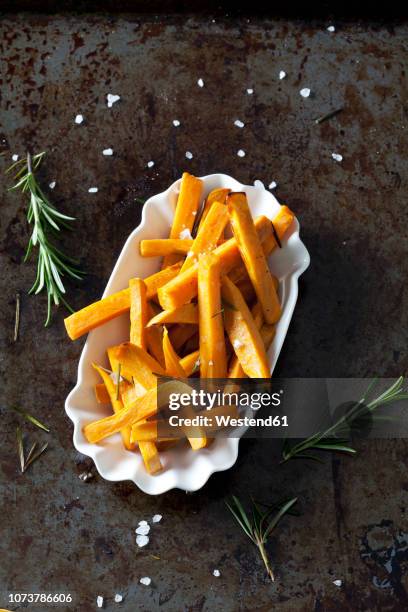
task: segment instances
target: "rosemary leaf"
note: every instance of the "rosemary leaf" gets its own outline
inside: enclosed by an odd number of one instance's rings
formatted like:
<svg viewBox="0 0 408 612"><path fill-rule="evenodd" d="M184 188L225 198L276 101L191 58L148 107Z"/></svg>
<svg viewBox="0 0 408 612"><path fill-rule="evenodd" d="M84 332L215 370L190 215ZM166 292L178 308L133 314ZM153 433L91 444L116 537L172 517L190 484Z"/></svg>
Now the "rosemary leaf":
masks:
<svg viewBox="0 0 408 612"><path fill-rule="evenodd" d="M30 465L36 461L45 451L48 447L48 443L44 443L35 454L31 453L31 455L29 459L27 458L24 471L26 471L29 466Z"/></svg>
<svg viewBox="0 0 408 612"><path fill-rule="evenodd" d="M20 319L20 304L21 298L20 293L16 293L16 297L15 316L15 324L14 328L13 341L17 343L19 333Z"/></svg>
<svg viewBox="0 0 408 612"><path fill-rule="evenodd" d="M25 467L24 451L23 438L21 430L22 429L18 426L16 429L17 446L19 459L20 463L21 472L24 473Z"/></svg>
<svg viewBox="0 0 408 612"><path fill-rule="evenodd" d="M25 419L41 429L49 433L50 429L35 417L24 411L17 407L11 407L11 409L19 414Z"/></svg>

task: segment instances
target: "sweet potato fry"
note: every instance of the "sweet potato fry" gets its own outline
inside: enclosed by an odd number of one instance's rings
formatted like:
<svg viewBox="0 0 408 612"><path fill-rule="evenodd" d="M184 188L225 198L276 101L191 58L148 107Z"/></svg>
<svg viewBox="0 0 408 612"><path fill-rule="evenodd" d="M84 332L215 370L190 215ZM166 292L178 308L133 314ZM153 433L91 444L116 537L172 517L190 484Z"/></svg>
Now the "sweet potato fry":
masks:
<svg viewBox="0 0 408 612"><path fill-rule="evenodd" d="M172 227L170 233L170 239L180 239L180 233L184 230L192 230L196 214L202 199L202 195L203 185L201 180L187 173L183 173L174 217ZM164 256L163 268L171 265L180 260L182 256L175 254Z"/></svg>
<svg viewBox="0 0 408 612"><path fill-rule="evenodd" d="M170 311L163 311L148 321L147 327L149 328L152 326L171 323L198 324L198 308L196 304L189 303Z"/></svg>
<svg viewBox="0 0 408 612"><path fill-rule="evenodd" d="M108 392L104 383L99 383L94 386L95 396L98 403L105 404L110 403L110 397Z"/></svg>
<svg viewBox="0 0 408 612"><path fill-rule="evenodd" d="M127 407L120 410L113 415L88 424L84 428L84 434L88 442L95 443L125 428L129 428L129 440L130 438L130 426L134 423L153 416L157 411L157 388L152 388L141 397L137 399Z"/></svg>
<svg viewBox="0 0 408 612"><path fill-rule="evenodd" d="M100 367L93 363L94 370L95 369L101 377L103 381L109 396L110 401L115 414L121 412L124 408L123 404L121 400L117 398L117 386L112 379L109 373ZM133 450L134 446L130 443L131 431L131 427L125 426L120 429L123 441L125 448L129 450Z"/></svg>
<svg viewBox="0 0 408 612"><path fill-rule="evenodd" d="M227 370L227 364L223 322L221 299L220 272L220 259L212 253L206 253L199 256L198 271L198 293L199 315L199 334L200 368L201 376L205 378L225 378ZM211 210L207 218L210 218Z"/></svg>
<svg viewBox="0 0 408 612"><path fill-rule="evenodd" d="M165 360L166 368L166 375L177 378L185 378L186 374L183 368L180 363L180 359L176 353L172 345L166 328L164 328L163 341L163 348Z"/></svg>
<svg viewBox="0 0 408 612"><path fill-rule="evenodd" d="M196 262L199 255L203 253L213 251L216 247L219 239L228 221L228 211L226 205L216 201L212 205L206 218L201 224L197 235L180 271L181 273L190 267Z"/></svg>
<svg viewBox="0 0 408 612"><path fill-rule="evenodd" d="M145 332L148 351L158 362L164 368L164 357L162 345L162 340L163 330L162 326L159 325L148 328L147 326ZM148 302L147 308L148 316L149 320L155 316L159 311L161 312L160 307L153 302Z"/></svg>
<svg viewBox="0 0 408 612"><path fill-rule="evenodd" d="M152 441L140 441L138 444L144 463L148 473L153 474L157 473L163 469L160 459L159 453L156 444Z"/></svg>
<svg viewBox="0 0 408 612"><path fill-rule="evenodd" d="M195 263L185 271L172 279L158 290L159 302L164 310L171 310L191 301L197 294L197 283L198 263ZM228 274L234 267L239 266L242 261L238 247L235 238L231 238L216 248L213 252L220 258L221 270L221 274ZM271 221L264 216L260 216L255 221L255 226L261 241L267 240L272 243L273 230ZM276 241L272 244L277 245Z"/></svg>
<svg viewBox="0 0 408 612"><path fill-rule="evenodd" d="M197 370L199 370L199 349L191 353L180 359L180 363L184 371L186 376L188 377L192 374Z"/></svg>
<svg viewBox="0 0 408 612"><path fill-rule="evenodd" d="M267 323L272 324L276 322L280 317L281 309L269 267L253 221L245 193L230 193L227 197L228 210L234 235L243 260L263 310L264 316Z"/></svg>
<svg viewBox="0 0 408 612"><path fill-rule="evenodd" d="M145 329L148 319L148 310L146 296L146 286L142 279L137 278L129 279L130 299L130 342L135 345L139 346L145 350L147 347Z"/></svg>
<svg viewBox="0 0 408 612"><path fill-rule="evenodd" d="M229 189L221 188L217 188L210 192L206 199L201 216L199 228L200 229L206 218L213 203L218 202L225 204L226 197L230 191Z"/></svg>
<svg viewBox="0 0 408 612"><path fill-rule="evenodd" d="M244 372L236 354L234 353L231 358L229 367L228 376L230 378L245 378L246 376L245 372ZM258 330L260 330L262 326L263 320L263 316L262 307L258 301L251 310L251 313L255 324Z"/></svg>
<svg viewBox="0 0 408 612"><path fill-rule="evenodd" d="M67 333L72 340L78 339L82 335L122 314L130 309L130 289L127 288L91 304L67 317L64 321ZM175 264L144 279L146 286L146 297L148 300L155 297L159 288L167 283L178 274L182 264Z"/></svg>
<svg viewBox="0 0 408 612"><path fill-rule="evenodd" d="M170 255L175 254L182 255L186 255L191 248L193 243L193 239L148 239L140 241L140 254L144 257L153 257Z"/></svg>
<svg viewBox="0 0 408 612"><path fill-rule="evenodd" d="M142 348L130 343L123 343L117 346L111 347L108 350L109 356L113 355L117 362L121 364L121 371L123 376L129 380L135 380L141 384L146 390L152 388L156 387L157 381L157 376L164 376L165 372L161 365L150 355Z"/></svg>
<svg viewBox="0 0 408 612"><path fill-rule="evenodd" d="M224 308L224 322L226 330L233 348L238 358L244 372L251 378L269 378L270 374L267 357L264 345L259 331L244 299L236 286L230 281L228 277L224 277L222 283L222 296Z"/></svg>

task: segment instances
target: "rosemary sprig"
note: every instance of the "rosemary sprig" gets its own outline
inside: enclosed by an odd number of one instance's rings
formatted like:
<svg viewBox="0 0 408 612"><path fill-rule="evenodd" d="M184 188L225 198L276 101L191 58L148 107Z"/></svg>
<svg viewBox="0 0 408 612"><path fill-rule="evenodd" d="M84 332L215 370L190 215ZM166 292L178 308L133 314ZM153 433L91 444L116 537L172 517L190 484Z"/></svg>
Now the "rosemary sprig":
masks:
<svg viewBox="0 0 408 612"><path fill-rule="evenodd" d="M319 124L323 122L332 118L344 110L341 106L340 108L330 111L327 113L315 119L315 124Z"/></svg>
<svg viewBox="0 0 408 612"><path fill-rule="evenodd" d="M20 308L21 298L20 293L16 293L16 298L15 317L15 321L13 339L14 342L17 342L19 333L20 317Z"/></svg>
<svg viewBox="0 0 408 612"><path fill-rule="evenodd" d="M378 379L374 379L360 400L354 404L350 411L345 414L331 426L323 432L319 432L300 442L291 446L286 439L282 451L283 458L281 464L293 458L305 458L320 461L319 457L309 453L314 450L323 451L342 452L354 455L357 451L349 445L349 441L344 434L348 434L352 425L357 423L359 418L364 417L367 413L371 414L379 407L405 399L408 399L408 394L403 389L404 377L401 376L387 389L374 399L367 403L368 396L376 384Z"/></svg>
<svg viewBox="0 0 408 612"><path fill-rule="evenodd" d="M258 549L266 569L268 575L273 582L274 580L274 573L269 561L265 546L269 537L283 516L289 512L294 504L297 502L297 498L293 498L283 503L278 506L274 506L265 511L261 509L259 504L252 500L252 505L250 517L245 511L240 501L236 496L232 496L230 503L226 502L227 506L242 529ZM278 511L271 518L274 510Z"/></svg>
<svg viewBox="0 0 408 612"><path fill-rule="evenodd" d="M34 247L38 247L37 272L35 282L28 293L39 294L44 288L47 293L47 315L45 326L49 325L51 318L51 308L52 302L57 306L61 303L72 313L71 308L64 298L65 290L62 277L67 275L78 280L82 279L83 274L76 266L76 262L66 255L49 241L48 237L50 233L57 235L61 227L69 229L69 223L76 219L61 213L51 204L36 180L35 172L46 153L42 153L32 156L28 152L26 159L19 160L10 166L6 172L17 171L14 177L16 182L9 190L20 190L24 193L28 193L30 198L27 214L28 223L34 227L27 248L24 261L28 259Z"/></svg>
<svg viewBox="0 0 408 612"><path fill-rule="evenodd" d="M49 433L50 429L35 417L17 407L11 407L11 409L19 414L25 419L41 429Z"/></svg>

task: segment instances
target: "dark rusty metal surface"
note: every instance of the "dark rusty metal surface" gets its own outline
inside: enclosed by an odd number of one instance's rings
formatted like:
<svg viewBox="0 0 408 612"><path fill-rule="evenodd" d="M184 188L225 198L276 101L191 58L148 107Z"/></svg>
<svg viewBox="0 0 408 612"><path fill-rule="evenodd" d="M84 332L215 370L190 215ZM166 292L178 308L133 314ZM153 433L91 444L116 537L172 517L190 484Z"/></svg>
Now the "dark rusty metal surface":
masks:
<svg viewBox="0 0 408 612"><path fill-rule="evenodd" d="M103 16L64 17L8 16L1 21L1 80L0 139L6 155L0 163L5 169L14 153L45 150L48 154L41 173L45 185L56 179L53 201L79 221L65 244L80 257L89 275L81 286L70 286L69 299L78 308L99 297L124 240L140 219L140 205L133 200L162 190L186 169L198 175L223 171L248 184L255 179L278 182L277 196L296 211L313 262L301 283L300 299L276 372L282 376L394 376L407 372L407 199L408 132L407 26L377 27L339 23L335 34L326 31L327 24L263 20ZM357 458L334 458L323 465L296 462L278 468L279 449L274 441L245 441L233 470L213 476L203 490L191 496L177 490L152 499L128 483L112 484L97 477L85 484L77 477L91 463L76 453L71 442L72 427L63 410L64 398L75 383L77 362L83 342L70 343L64 334L62 310L49 329L43 329L45 301L25 295L34 277L34 266L21 263L27 236L23 198L5 191L9 183L1 172L1 365L2 407L18 404L52 425L49 437L27 426L30 438L49 439L51 448L25 475L19 475L15 441L15 416L3 409L0 453L2 518L1 605L7 607L6 591L72 591L76 602L68 610L95 610L97 594L104 595L106 610L397 610L408 609L407 443L365 442ZM277 583L267 582L259 559L224 507L226 494L251 494L268 501L294 494L300 496L301 516L285 520L270 545ZM164 520L152 530L149 547L138 549L133 541L137 522L160 512ZM19 341L13 344L14 295L23 292ZM314 118L342 105L344 112L318 126ZM108 110L104 97L110 92L120 94L121 101ZM310 87L313 95L307 100L299 96L301 87ZM126 595L120 607L112 601L116 591ZM140 576L151 576L151 587L139 585ZM86 118L81 126L73 124L77 112ZM113 158L102 157L106 146L114 149ZM233 126L237 117L246 123L244 130ZM345 158L338 164L331 157L333 151ZM221 578L213 578L212 569L220 568ZM278 81L279 70L287 71L286 79ZM191 162L184 157L187 149L194 153ZM91 185L99 188L98 194L88 194ZM196 83L200 76L206 83L201 90Z"/></svg>

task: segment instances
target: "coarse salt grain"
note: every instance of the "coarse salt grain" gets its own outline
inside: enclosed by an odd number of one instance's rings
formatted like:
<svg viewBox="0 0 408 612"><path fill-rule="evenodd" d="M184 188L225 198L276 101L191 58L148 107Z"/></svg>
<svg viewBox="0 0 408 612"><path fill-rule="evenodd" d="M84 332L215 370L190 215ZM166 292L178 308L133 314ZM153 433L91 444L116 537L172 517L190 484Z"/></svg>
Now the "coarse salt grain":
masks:
<svg viewBox="0 0 408 612"><path fill-rule="evenodd" d="M342 586L342 580L338 579L337 579L333 581L333 583L335 586L340 587Z"/></svg>
<svg viewBox="0 0 408 612"><path fill-rule="evenodd" d="M152 522L155 523L157 523L161 521L162 517L162 515L160 514L155 514L152 518Z"/></svg>
<svg viewBox="0 0 408 612"><path fill-rule="evenodd" d="M107 99L107 105L108 107L112 107L114 103L118 102L120 100L120 96L118 95L109 93L106 97Z"/></svg>
<svg viewBox="0 0 408 612"><path fill-rule="evenodd" d="M139 521L138 525L148 525L148 522L146 520L143 520Z"/></svg>
<svg viewBox="0 0 408 612"><path fill-rule="evenodd" d="M311 92L310 88L302 88L300 91L300 95L305 98L307 98L309 97Z"/></svg>
<svg viewBox="0 0 408 612"><path fill-rule="evenodd" d="M123 601L123 596L120 594L115 594L115 595L114 599L115 603L119 603Z"/></svg>
<svg viewBox="0 0 408 612"><path fill-rule="evenodd" d="M327 31L331 32L335 32L335 26L331 25L327 27Z"/></svg>
<svg viewBox="0 0 408 612"><path fill-rule="evenodd" d="M237 127L242 128L245 126L245 123L238 119L234 121L234 125Z"/></svg>
<svg viewBox="0 0 408 612"><path fill-rule="evenodd" d="M186 158L191 160L192 158L193 160L193 155L190 151L186 151L185 156Z"/></svg>
<svg viewBox="0 0 408 612"><path fill-rule="evenodd" d="M236 339L233 342L233 347L236 349L242 348L243 344L240 340Z"/></svg>
<svg viewBox="0 0 408 612"><path fill-rule="evenodd" d="M146 535L137 535L136 539L136 543L139 547L143 547L147 545L149 542L149 537Z"/></svg>
<svg viewBox="0 0 408 612"><path fill-rule="evenodd" d="M179 234L179 239L190 239L191 241L192 237L191 232L189 228L184 228Z"/></svg>
<svg viewBox="0 0 408 612"><path fill-rule="evenodd" d="M12 157L12 161L16 162L17 160L18 162L19 156L18 154L17 154L13 154Z"/></svg>
<svg viewBox="0 0 408 612"><path fill-rule="evenodd" d="M242 158L245 157L245 151L241 149L237 151L237 155Z"/></svg>
<svg viewBox="0 0 408 612"><path fill-rule="evenodd" d="M148 525L139 525L137 529L136 527L135 533L141 535L146 536L148 535L150 530L150 526Z"/></svg>
<svg viewBox="0 0 408 612"><path fill-rule="evenodd" d="M335 161L340 162L343 160L343 156L341 154L333 153L332 152L332 157Z"/></svg>
<svg viewBox="0 0 408 612"><path fill-rule="evenodd" d="M84 118L82 114L77 114L79 115L76 115L75 119L75 123L79 125L80 124L84 121Z"/></svg>
<svg viewBox="0 0 408 612"><path fill-rule="evenodd" d="M199 78L197 82L198 86L202 88L203 86L204 88L204 82L202 78Z"/></svg>
<svg viewBox="0 0 408 612"><path fill-rule="evenodd" d="M97 605L98 608L102 608L103 606L103 604L104 600L102 596L98 596L96 601Z"/></svg>
<svg viewBox="0 0 408 612"><path fill-rule="evenodd" d="M213 366L214 364L213 360L210 360L208 363L209 366Z"/></svg>
<svg viewBox="0 0 408 612"><path fill-rule="evenodd" d="M246 90L248 95L252 95L254 92L255 91L251 88L247 88L247 90Z"/></svg>
<svg viewBox="0 0 408 612"><path fill-rule="evenodd" d="M113 154L113 149L111 148L106 148L108 149L104 149L102 152L104 156L112 156Z"/></svg>
<svg viewBox="0 0 408 612"><path fill-rule="evenodd" d="M274 181L272 181L269 185L269 189L272 190L276 188L277 187L277 183Z"/></svg>
<svg viewBox="0 0 408 612"><path fill-rule="evenodd" d="M279 73L279 79L282 80L287 76L285 71L281 70Z"/></svg>
<svg viewBox="0 0 408 612"><path fill-rule="evenodd" d="M98 188L96 187L92 187L88 189L88 192L91 193L96 193L98 192Z"/></svg>
<svg viewBox="0 0 408 612"><path fill-rule="evenodd" d="M178 127L180 126L180 121L176 119L174 120L173 121L173 126Z"/></svg>
<svg viewBox="0 0 408 612"><path fill-rule="evenodd" d="M213 571L213 575L216 577L220 577L220 575L221 575L219 570L218 569L214 569Z"/></svg>
<svg viewBox="0 0 408 612"><path fill-rule="evenodd" d="M146 576L140 579L140 583L146 586L149 586L151 583L151 578Z"/></svg>
<svg viewBox="0 0 408 612"><path fill-rule="evenodd" d="M147 167L149 168L152 168L154 165L154 161L150 161L147 163Z"/></svg>
<svg viewBox="0 0 408 612"><path fill-rule="evenodd" d="M49 187L50 189L54 189L56 185L56 181L52 181L49 185Z"/></svg>
<svg viewBox="0 0 408 612"><path fill-rule="evenodd" d="M254 181L254 187L258 189L264 189L264 185L263 182L258 179Z"/></svg>

